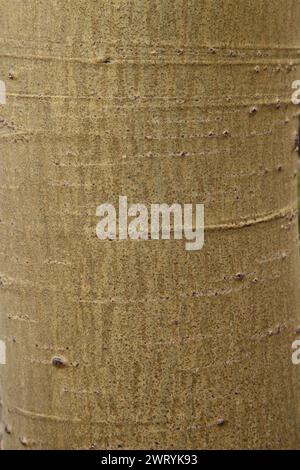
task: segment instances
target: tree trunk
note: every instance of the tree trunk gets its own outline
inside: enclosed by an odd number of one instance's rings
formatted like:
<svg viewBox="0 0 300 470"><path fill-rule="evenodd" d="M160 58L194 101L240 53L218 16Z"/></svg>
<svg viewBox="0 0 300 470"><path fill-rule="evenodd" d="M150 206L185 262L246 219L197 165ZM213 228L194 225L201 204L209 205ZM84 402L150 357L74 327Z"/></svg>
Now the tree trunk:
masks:
<svg viewBox="0 0 300 470"><path fill-rule="evenodd" d="M291 364L292 346L299 323L299 267L296 182L297 154L294 147L298 108L291 103L292 81L300 78L300 2L277 0L98 0L0 0L0 78L6 84L6 104L0 105L1 197L1 243L0 335L6 346L6 365L0 365L5 449L114 448L176 449L237 448L295 448L300 446L299 424L300 367ZM117 206L119 195L127 195L129 203L205 203L205 242L202 251L185 251L184 240L98 240L96 206L107 202Z"/></svg>

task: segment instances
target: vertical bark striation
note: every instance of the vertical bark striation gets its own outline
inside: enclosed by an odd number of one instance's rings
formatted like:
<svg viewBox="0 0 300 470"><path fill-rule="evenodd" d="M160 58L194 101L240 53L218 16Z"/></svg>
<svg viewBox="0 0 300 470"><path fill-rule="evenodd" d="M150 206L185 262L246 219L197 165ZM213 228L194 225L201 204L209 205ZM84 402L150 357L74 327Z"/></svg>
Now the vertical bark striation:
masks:
<svg viewBox="0 0 300 470"><path fill-rule="evenodd" d="M300 322L298 233L296 211L296 154L293 150L298 110L291 102L291 81L300 78L300 3L295 1L229 0L151 0L136 1L54 0L0 1L0 79L7 83L7 104L0 107L0 134L1 240L0 333L7 346L7 365L0 367L4 422L7 426L3 448L181 448L288 448L300 446L299 427L300 368L291 363L291 345ZM206 212L205 246L200 252L186 252L183 241L99 241L95 235L97 205L107 202L117 204L119 195L127 195L130 203L204 203Z"/></svg>

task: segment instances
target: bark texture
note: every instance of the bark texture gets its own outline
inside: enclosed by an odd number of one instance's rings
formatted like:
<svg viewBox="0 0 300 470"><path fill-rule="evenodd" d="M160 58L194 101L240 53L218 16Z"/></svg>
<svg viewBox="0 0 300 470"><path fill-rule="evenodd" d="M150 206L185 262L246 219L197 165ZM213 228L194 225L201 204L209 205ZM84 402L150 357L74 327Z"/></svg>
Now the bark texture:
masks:
<svg viewBox="0 0 300 470"><path fill-rule="evenodd" d="M291 345L299 325L299 264L294 140L298 122L297 107L291 104L292 81L300 78L300 1L284 0L122 0L118 1L74 0L0 0L0 77L7 85L7 103L0 106L1 266L0 307L0 336L7 344L7 364L0 367L5 449L110 448L300 448L300 368L291 363ZM185 252L183 241L99 241L96 236L96 207L105 201L117 205L119 195L127 195L130 203L204 203L206 212L205 246L200 252Z"/></svg>

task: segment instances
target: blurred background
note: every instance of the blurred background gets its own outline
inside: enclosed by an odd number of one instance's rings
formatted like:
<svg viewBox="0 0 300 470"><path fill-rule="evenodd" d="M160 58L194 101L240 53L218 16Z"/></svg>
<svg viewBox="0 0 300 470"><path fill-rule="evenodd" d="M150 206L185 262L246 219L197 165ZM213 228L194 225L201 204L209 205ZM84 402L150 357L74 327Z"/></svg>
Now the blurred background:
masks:
<svg viewBox="0 0 300 470"><path fill-rule="evenodd" d="M300 231L300 160L299 158L298 171L298 217L299 233Z"/></svg>

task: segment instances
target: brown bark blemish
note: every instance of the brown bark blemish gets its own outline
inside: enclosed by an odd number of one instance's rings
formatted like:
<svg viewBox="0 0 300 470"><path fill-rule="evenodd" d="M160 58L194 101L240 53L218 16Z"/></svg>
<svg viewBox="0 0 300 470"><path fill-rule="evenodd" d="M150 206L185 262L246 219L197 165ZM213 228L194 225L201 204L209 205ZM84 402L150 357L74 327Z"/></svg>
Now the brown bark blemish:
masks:
<svg viewBox="0 0 300 470"><path fill-rule="evenodd" d="M66 366L66 362L65 358L56 356L54 358L53 356L51 363L52 361L52 365L59 368L62 367Z"/></svg>

